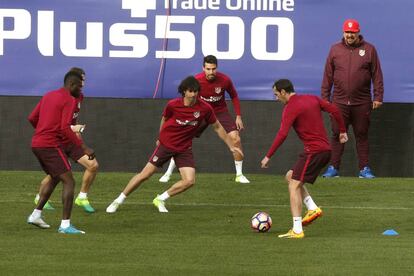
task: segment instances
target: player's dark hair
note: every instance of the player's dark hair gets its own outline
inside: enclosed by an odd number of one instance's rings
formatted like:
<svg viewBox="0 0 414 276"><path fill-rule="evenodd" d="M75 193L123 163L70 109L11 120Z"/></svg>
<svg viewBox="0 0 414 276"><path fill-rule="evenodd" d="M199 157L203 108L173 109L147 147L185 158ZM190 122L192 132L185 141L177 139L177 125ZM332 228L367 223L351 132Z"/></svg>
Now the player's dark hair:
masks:
<svg viewBox="0 0 414 276"><path fill-rule="evenodd" d="M71 81L76 80L82 81L82 77L81 74L78 73L74 71L70 71L66 73L64 79L64 85L68 84L70 80Z"/></svg>
<svg viewBox="0 0 414 276"><path fill-rule="evenodd" d="M291 81L287 79L280 79L276 81L275 82L273 86L276 90L280 92L282 89L286 91L287 93L291 93L295 92L294 89L294 87Z"/></svg>
<svg viewBox="0 0 414 276"><path fill-rule="evenodd" d="M218 65L218 61L216 57L213 55L208 55L204 57L203 62L203 66L207 63L211 64L215 64L216 66Z"/></svg>
<svg viewBox="0 0 414 276"><path fill-rule="evenodd" d="M182 80L179 86L178 87L178 93L180 93L183 97L185 93L185 91L189 90L190 91L199 92L200 90L200 85L197 79L193 76L189 76Z"/></svg>
<svg viewBox="0 0 414 276"><path fill-rule="evenodd" d="M81 75L86 75L85 71L81 68L79 67L73 67L69 69L69 72L72 71L76 72Z"/></svg>

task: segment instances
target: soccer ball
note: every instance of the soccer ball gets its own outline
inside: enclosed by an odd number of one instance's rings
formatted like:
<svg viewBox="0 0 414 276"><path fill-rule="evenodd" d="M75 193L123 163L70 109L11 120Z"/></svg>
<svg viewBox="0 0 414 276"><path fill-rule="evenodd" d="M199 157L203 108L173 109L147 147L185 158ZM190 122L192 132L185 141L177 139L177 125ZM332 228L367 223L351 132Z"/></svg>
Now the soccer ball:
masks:
<svg viewBox="0 0 414 276"><path fill-rule="evenodd" d="M268 213L264 212L258 212L252 217L251 222L251 226L254 231L259 232L266 232L271 228L272 224L272 220Z"/></svg>

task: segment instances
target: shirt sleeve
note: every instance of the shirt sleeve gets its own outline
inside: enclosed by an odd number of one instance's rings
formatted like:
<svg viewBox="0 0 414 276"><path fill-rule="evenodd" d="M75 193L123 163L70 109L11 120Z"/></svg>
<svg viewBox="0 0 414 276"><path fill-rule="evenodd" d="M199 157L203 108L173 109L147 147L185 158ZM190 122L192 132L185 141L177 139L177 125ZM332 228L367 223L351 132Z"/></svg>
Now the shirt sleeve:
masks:
<svg viewBox="0 0 414 276"><path fill-rule="evenodd" d="M34 128L36 128L39 120L39 116L41 103L41 99L38 104L36 106L31 113L28 118L29 121Z"/></svg>
<svg viewBox="0 0 414 276"><path fill-rule="evenodd" d="M322 99L329 101L331 101L331 91L333 84L333 77L334 67L333 56L333 52L332 48L331 48L326 61L325 66L322 84L321 89L321 95Z"/></svg>
<svg viewBox="0 0 414 276"><path fill-rule="evenodd" d="M339 131L342 133L346 132L346 130L344 122L342 115L340 111L336 105L329 102L325 100L318 98L319 102L320 105L322 110L331 114L337 123L339 127Z"/></svg>
<svg viewBox="0 0 414 276"><path fill-rule="evenodd" d="M67 100L63 106L61 121L60 125L61 133L66 137L73 143L77 145L81 145L83 143L82 142L76 135L72 130L70 126L72 121L74 107L76 103L75 99L69 99L71 100Z"/></svg>
<svg viewBox="0 0 414 276"><path fill-rule="evenodd" d="M240 100L239 100L237 91L236 90L233 83L229 77L228 82L228 86L226 90L228 93L232 101L235 113L237 114L235 115L241 116Z"/></svg>
<svg viewBox="0 0 414 276"><path fill-rule="evenodd" d="M294 122L296 118L296 115L286 106L283 112L282 117L280 128L271 146L266 155L266 157L271 158L278 148L281 146L288 135L290 129Z"/></svg>
<svg viewBox="0 0 414 276"><path fill-rule="evenodd" d="M384 87L383 82L383 76L379 58L376 50L373 46L372 54L371 73L372 77L373 87L374 101L383 102Z"/></svg>
<svg viewBox="0 0 414 276"><path fill-rule="evenodd" d="M236 97L232 98L232 101L235 113L237 114L235 115L241 116L240 100L239 99L237 95Z"/></svg>
<svg viewBox="0 0 414 276"><path fill-rule="evenodd" d="M208 124L214 124L217 120L214 112L211 106L209 106L208 104L207 109L205 120Z"/></svg>
<svg viewBox="0 0 414 276"><path fill-rule="evenodd" d="M173 113L170 102L165 106L165 107L162 114L163 117L168 118L172 117Z"/></svg>

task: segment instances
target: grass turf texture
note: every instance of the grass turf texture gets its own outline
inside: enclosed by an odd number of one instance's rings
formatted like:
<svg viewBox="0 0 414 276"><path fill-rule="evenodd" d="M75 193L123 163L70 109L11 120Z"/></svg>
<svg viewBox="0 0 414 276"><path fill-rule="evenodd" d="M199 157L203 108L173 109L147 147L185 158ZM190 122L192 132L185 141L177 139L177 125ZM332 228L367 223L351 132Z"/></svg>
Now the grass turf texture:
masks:
<svg viewBox="0 0 414 276"><path fill-rule="evenodd" d="M12 172L2 171L0 175L1 206L0 221L0 266L2 275L34 274L39 275L220 275L412 275L414 268L413 198L414 194L414 180L406 178L378 178L371 180L352 178L320 179L309 189L315 200L324 209L324 216L305 229L305 240L280 240L276 235L290 230L291 222L287 188L282 176L264 175L248 175L251 184L235 184L233 174L198 174L196 184L192 189L167 201L168 214L158 213L151 203L156 194L164 191L179 176L175 174L169 184L158 183L159 175L155 175L130 196L115 214L107 214L104 209L121 191L133 174L127 173L99 173L90 193L91 204L98 210L95 214L88 214L75 205L72 215L72 223L87 234L78 236L57 234L61 213L60 193L61 187L60 183L51 198L55 211L43 211L44 220L52 226L46 231L27 224L26 219L34 207L33 200L39 182L44 175L40 172ZM273 225L269 233L254 233L250 228L250 217L258 211L267 211L273 219ZM388 229L395 229L400 236L383 236L382 232ZM81 174L75 173L78 193Z"/></svg>

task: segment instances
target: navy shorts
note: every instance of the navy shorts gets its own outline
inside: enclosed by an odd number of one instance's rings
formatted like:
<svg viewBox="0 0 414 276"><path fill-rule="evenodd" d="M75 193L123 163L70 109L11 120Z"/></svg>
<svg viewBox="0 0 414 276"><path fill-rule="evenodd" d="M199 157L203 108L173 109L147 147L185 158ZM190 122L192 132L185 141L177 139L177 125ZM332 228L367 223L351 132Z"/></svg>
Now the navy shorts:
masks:
<svg viewBox="0 0 414 276"><path fill-rule="evenodd" d="M37 158L42 168L47 174L53 176L51 177L56 177L71 170L71 166L69 162L66 154L63 149L59 147L53 148L32 148L33 152Z"/></svg>
<svg viewBox="0 0 414 276"><path fill-rule="evenodd" d="M292 179L300 181L303 183L308 183L313 184L323 168L329 163L331 156L331 151L325 151L317 153L301 153L297 161L292 170L293 170Z"/></svg>
<svg viewBox="0 0 414 276"><path fill-rule="evenodd" d="M185 167L190 167L195 168L195 164L193 156L192 149L190 148L188 149L184 152L177 152L170 149L160 144L155 150L148 161L157 167L161 167L168 161L173 157L176 165L178 168Z"/></svg>

